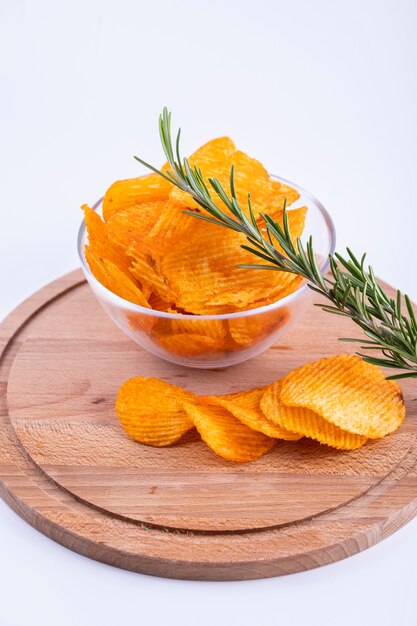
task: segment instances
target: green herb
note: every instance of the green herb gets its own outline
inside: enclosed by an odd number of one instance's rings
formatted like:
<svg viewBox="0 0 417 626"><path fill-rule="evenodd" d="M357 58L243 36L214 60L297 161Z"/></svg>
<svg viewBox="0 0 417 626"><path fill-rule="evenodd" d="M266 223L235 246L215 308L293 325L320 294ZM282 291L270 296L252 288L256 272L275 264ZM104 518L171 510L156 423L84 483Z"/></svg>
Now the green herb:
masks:
<svg viewBox="0 0 417 626"><path fill-rule="evenodd" d="M162 145L171 169L163 173L136 156L135 159L192 196L206 214L184 211L189 215L244 234L249 244L242 246L264 262L239 267L284 271L301 275L308 281L308 287L330 301L326 305L318 304L324 311L349 318L363 330L366 338L344 338L340 341L360 342L363 353L358 353L368 362L381 366L403 370L389 379L417 377L417 321L409 297L398 291L395 299L390 298L376 279L372 267L365 267L365 254L358 260L349 248L346 258L337 253L330 255L330 275L326 276L322 274L317 264L311 236L305 247L299 238L294 246L291 236L285 203L282 226L267 214L260 214L266 226L266 237L257 224L249 193L248 198L249 217L244 213L236 197L233 165L230 174L230 188L227 192L216 177L205 180L202 171L180 155L180 129L173 146L171 130L171 115L165 107L159 119L159 128ZM369 351L377 351L377 356L370 355ZM224 205L224 210L218 208L218 204Z"/></svg>

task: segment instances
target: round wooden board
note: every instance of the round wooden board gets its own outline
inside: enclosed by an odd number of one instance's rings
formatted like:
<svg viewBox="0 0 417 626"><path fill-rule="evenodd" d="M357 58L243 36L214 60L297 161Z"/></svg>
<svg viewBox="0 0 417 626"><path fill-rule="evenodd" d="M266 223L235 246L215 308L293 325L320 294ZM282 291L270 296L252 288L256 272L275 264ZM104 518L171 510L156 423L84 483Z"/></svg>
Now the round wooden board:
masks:
<svg viewBox="0 0 417 626"><path fill-rule="evenodd" d="M215 456L193 431L178 444L164 450L143 446L130 440L121 429L113 407L118 387L126 378L136 375L156 376L199 393L227 393L271 382L302 363L355 346L337 342L339 336L353 333L350 321L324 314L313 306L283 342L247 363L221 370L192 370L169 364L141 350L113 325L96 301L78 270L37 292L10 315L0 327L1 355L0 490L5 500L34 527L64 545L87 556L134 571L170 577L211 580L238 580L286 574L319 566L349 556L377 542L410 520L417 509L417 409L410 380L402 385L407 405L407 420L397 433L352 452L339 452L310 441L279 442L272 451L254 463L234 464Z"/></svg>

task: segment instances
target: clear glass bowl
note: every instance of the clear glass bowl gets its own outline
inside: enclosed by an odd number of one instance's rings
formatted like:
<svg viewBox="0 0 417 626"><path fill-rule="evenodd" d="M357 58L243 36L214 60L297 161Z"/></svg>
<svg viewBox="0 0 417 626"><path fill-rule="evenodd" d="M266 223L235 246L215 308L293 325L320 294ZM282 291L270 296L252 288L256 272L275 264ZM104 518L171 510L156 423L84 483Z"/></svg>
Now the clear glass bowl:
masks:
<svg viewBox="0 0 417 626"><path fill-rule="evenodd" d="M295 292L269 305L236 313L212 315L173 314L145 308L125 300L109 291L91 274L84 255L84 247L88 239L84 220L78 233L78 250L83 271L90 286L96 297L109 316L124 333L144 349L161 358L179 365L196 368L215 368L229 366L245 361L258 355L279 341L299 318L310 303L313 293L303 281ZM284 179L274 176L277 180L294 188L300 193L300 198L289 208L308 207L303 240L312 235L319 267L325 272L329 264L328 256L335 251L335 232L332 220L322 204L307 191ZM100 211L101 199L93 208Z"/></svg>

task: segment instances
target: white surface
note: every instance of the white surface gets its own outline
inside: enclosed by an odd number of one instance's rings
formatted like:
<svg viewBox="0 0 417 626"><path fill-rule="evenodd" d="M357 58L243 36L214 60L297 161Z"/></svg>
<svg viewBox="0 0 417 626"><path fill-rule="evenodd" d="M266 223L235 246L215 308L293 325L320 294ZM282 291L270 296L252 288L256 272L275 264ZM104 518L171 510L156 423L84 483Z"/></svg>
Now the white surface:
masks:
<svg viewBox="0 0 417 626"><path fill-rule="evenodd" d="M417 222L415 171L417 152L416 1L273 1L215 0L200 2L139 1L35 2L4 0L0 4L1 156L0 317L40 286L77 266L75 239L82 201L93 202L114 179L134 175L140 170L130 156L136 153L158 164L163 161L155 127L159 110L167 103L184 130L183 149L187 153L214 135L231 134L238 146L259 158L271 171L295 181L312 191L334 215L340 251L347 243L358 253L367 250L378 275L417 298L415 237ZM88 560L53 543L27 525L0 502L0 626L149 624L186 626L198 624L319 625L416 626L415 592L417 575L416 520L376 547L352 558L321 569L289 577L243 583L191 583L152 578L125 572Z"/></svg>

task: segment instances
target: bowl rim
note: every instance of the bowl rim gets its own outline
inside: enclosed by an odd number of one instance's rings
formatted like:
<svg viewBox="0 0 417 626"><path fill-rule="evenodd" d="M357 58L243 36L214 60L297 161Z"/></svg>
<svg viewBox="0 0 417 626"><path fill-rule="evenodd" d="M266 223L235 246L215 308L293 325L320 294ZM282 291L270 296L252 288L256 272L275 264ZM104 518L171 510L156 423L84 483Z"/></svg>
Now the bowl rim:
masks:
<svg viewBox="0 0 417 626"><path fill-rule="evenodd" d="M250 309L229 313L200 315L193 313L171 313L160 311L133 303L113 293L98 281L92 273L85 259L83 246L86 229L85 219L83 219L78 230L77 243L78 254L86 279L102 292L105 297L117 306L121 306L130 311L150 316L168 319L179 319L207 321L216 320L235 319L270 312L286 306L306 294L309 288L306 279L303 280L300 287L290 294L270 304ZM336 233L333 221L329 213L318 199L302 187L288 180L276 175L270 174L272 178L292 187L301 193L300 195L306 197L314 204L321 214L327 227L330 241L330 248L324 261L319 268L323 274L328 268L330 263L329 258L334 253L336 244ZM92 209L96 211L101 205L104 197L102 197L93 204Z"/></svg>

